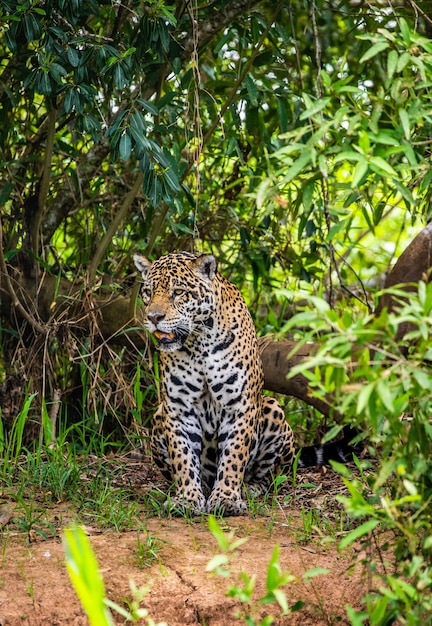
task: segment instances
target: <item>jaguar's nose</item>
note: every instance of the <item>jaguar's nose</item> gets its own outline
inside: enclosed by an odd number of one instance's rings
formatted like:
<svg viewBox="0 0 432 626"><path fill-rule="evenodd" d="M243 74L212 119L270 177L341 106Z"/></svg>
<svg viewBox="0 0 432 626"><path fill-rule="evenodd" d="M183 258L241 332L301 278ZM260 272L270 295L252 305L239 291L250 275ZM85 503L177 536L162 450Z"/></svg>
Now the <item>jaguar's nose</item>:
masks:
<svg viewBox="0 0 432 626"><path fill-rule="evenodd" d="M154 312L149 312L147 313L147 317L155 326L163 320L166 316L165 314L157 311L152 311Z"/></svg>

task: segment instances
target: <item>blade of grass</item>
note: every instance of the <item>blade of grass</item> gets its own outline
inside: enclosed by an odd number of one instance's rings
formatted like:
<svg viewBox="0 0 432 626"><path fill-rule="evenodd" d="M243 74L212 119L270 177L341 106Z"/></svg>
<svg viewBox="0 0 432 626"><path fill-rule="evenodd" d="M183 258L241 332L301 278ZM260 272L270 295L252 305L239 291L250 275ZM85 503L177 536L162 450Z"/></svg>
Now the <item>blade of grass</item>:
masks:
<svg viewBox="0 0 432 626"><path fill-rule="evenodd" d="M99 571L98 564L89 540L83 529L79 527L65 528L63 539L66 558L66 565L72 583L83 607L86 612L91 626L115 626L105 602L105 592L104 583Z"/></svg>

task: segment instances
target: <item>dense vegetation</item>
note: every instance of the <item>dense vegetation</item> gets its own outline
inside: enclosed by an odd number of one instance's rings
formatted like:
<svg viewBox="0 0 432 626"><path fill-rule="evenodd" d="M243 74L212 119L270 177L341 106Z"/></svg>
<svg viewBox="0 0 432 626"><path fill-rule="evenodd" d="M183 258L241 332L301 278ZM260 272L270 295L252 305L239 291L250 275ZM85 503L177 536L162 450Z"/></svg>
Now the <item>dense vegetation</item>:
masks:
<svg viewBox="0 0 432 626"><path fill-rule="evenodd" d="M149 350L130 328L138 291L131 259L133 250L156 256L175 249L211 251L218 257L222 271L244 291L261 333L282 330L300 340L308 337L324 344L307 369L302 368L316 394L333 394L336 408L367 433L371 454L383 458L376 471L361 471L361 479L346 478L353 497L346 505L352 514L366 520L360 530L378 542L379 532L390 529L400 565L396 574L383 573L383 587L366 601L370 623L420 623L431 610L431 450L430 351L432 291L423 282L402 311L373 317L376 292L389 265L428 219L432 173L430 162L432 115L432 27L430 3L310 2L283 2L244 0L166 4L163 0L139 2L0 0L0 173L2 445L21 440L13 426L16 415L24 407L28 442L42 427L48 444L55 421L58 430L79 421L84 432L120 427L131 438L152 413L157 383ZM129 312L124 319L107 319L112 303L118 302ZM398 327L405 321L412 323L410 335L395 341ZM301 300L304 311L286 321ZM358 367L352 372L353 345ZM362 623L363 616L351 616L354 624Z"/></svg>

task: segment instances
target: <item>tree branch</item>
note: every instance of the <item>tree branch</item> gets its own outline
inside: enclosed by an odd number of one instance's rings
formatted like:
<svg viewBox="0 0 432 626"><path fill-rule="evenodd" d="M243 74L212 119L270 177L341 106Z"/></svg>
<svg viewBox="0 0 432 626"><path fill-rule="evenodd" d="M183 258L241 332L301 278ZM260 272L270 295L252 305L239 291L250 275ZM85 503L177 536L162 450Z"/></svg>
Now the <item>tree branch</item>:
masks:
<svg viewBox="0 0 432 626"><path fill-rule="evenodd" d="M111 242L114 235L119 226L126 216L143 183L144 175L141 171L137 174L135 182L133 186L126 196L117 214L111 223L100 243L92 259L88 272L88 277L90 284L93 283L97 270L107 248Z"/></svg>
<svg viewBox="0 0 432 626"><path fill-rule="evenodd" d="M68 179L63 187L59 189L55 197L54 196L47 207L42 226L42 240L44 244L48 244L54 233L76 204L76 200ZM109 153L109 147L107 142L95 145L84 156L85 162L77 166L77 173L81 169L87 178L91 178L100 168L103 161Z"/></svg>

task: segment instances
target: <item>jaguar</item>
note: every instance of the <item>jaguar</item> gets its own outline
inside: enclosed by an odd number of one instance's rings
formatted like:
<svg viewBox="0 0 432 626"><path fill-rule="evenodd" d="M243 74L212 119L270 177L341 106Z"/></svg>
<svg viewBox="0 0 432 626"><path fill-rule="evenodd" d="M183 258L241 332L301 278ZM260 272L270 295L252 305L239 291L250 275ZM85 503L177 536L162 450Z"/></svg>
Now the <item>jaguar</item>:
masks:
<svg viewBox="0 0 432 626"><path fill-rule="evenodd" d="M295 456L294 435L281 407L275 399L263 395L263 371L254 324L246 304L239 290L218 272L216 258L210 254L197 255L187 252L175 252L152 261L139 254L134 255L134 262L142 277L143 325L155 339L160 355L161 403L155 415L151 436L151 450L156 463L166 479L175 485L175 494L170 502L170 510L194 514L219 512L225 515L241 515L247 510L246 494L261 494L268 490L272 480L283 468L292 466ZM308 466L317 461L305 451Z"/></svg>

